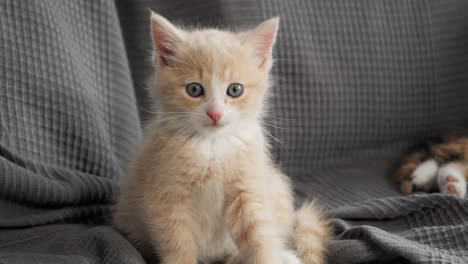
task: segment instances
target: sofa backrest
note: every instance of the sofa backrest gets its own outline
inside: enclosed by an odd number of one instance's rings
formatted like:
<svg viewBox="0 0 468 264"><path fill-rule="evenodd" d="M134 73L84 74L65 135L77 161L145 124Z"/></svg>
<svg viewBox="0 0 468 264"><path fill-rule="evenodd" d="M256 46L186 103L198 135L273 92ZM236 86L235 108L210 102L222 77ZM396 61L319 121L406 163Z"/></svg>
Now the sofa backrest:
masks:
<svg viewBox="0 0 468 264"><path fill-rule="evenodd" d="M385 160L382 174L388 174L391 168L409 146L426 137L468 127L468 5L467 1L407 1L403 0L389 1L341 1L337 0L253 1L244 0L228 1L204 1L194 5L191 0L179 1L141 1L141 7L150 7L173 20L184 24L221 25L232 27L252 25L273 16L281 16L280 29L276 46L274 74L277 80L274 89L276 95L272 101L271 121L278 127L271 127L272 133L281 143L274 141L276 157L289 173L297 177L306 178L321 170L336 167L344 167L357 162L363 164ZM142 14L148 10L119 8L127 20L122 20L122 25L127 41L135 81L140 82L148 65L140 63L151 47L148 37L148 17ZM126 1L120 1L120 6L124 7ZM134 28L138 23L140 31Z"/></svg>

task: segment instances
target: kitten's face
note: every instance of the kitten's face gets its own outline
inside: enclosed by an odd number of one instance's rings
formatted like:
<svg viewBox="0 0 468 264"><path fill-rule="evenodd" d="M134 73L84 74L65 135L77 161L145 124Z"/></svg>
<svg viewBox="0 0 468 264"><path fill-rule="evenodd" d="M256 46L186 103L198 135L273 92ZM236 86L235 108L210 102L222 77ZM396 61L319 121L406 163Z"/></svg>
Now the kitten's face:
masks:
<svg viewBox="0 0 468 264"><path fill-rule="evenodd" d="M159 15L153 14L152 21L153 37L157 52L155 60L157 73L156 80L156 90L160 103L162 114L175 128L190 129L200 132L214 132L233 125L242 127L256 121L261 114L265 94L269 85L269 72L272 63L271 52L275 37L279 19L273 19L265 22L252 31L238 34L215 30L209 30L183 31L175 27Z"/></svg>

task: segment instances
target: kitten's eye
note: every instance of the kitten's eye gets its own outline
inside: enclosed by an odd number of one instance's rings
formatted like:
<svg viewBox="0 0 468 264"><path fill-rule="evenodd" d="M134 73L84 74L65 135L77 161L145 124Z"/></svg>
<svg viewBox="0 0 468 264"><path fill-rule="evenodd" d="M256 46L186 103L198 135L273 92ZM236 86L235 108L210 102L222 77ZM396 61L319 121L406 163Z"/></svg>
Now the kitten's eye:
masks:
<svg viewBox="0 0 468 264"><path fill-rule="evenodd" d="M193 97L198 97L204 94L204 90L201 84L197 83L191 83L186 85L186 90L189 95Z"/></svg>
<svg viewBox="0 0 468 264"><path fill-rule="evenodd" d="M227 90L227 94L232 97L238 97L243 94L244 89L243 85L238 83L233 83L229 85Z"/></svg>

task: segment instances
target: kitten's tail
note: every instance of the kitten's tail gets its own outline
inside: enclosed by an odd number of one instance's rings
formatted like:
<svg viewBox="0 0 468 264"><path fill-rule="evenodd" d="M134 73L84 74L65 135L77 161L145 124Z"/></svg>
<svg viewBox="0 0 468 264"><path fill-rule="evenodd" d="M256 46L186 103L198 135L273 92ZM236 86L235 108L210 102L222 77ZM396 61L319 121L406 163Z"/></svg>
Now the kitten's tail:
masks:
<svg viewBox="0 0 468 264"><path fill-rule="evenodd" d="M305 202L302 206L296 213L295 225L294 227L293 234L296 251L297 256L302 260L304 264L320 264L325 263L325 254L327 241L329 240L332 231L330 223L323 215L319 209L315 206L313 202Z"/></svg>

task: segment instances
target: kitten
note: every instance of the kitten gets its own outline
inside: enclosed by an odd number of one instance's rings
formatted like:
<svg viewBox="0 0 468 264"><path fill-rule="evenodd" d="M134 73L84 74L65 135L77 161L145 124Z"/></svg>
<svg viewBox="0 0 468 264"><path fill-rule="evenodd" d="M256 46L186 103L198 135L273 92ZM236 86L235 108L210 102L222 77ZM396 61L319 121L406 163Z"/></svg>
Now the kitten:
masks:
<svg viewBox="0 0 468 264"><path fill-rule="evenodd" d="M197 260L208 261L226 260L230 264L244 263L267 264L323 263L325 246L330 230L328 222L312 204L305 204L295 213L293 206L293 197L290 180L274 165L270 156L269 145L264 136L264 129L260 124L266 97L270 83L269 71L272 66L272 49L275 41L279 20L275 18L266 21L251 31L236 33L211 29L184 30L175 26L159 15L152 13L151 21L153 39L157 53L155 57L156 75L155 89L159 114L148 128L140 149L134 157L128 177L123 180L116 208L114 223L143 252L156 251L164 264L196 264Z"/></svg>
<svg viewBox="0 0 468 264"><path fill-rule="evenodd" d="M461 198L465 197L467 192L468 168L468 138L458 137L447 137L429 143L407 156L403 161L396 174L397 179L400 183L400 188L403 194L408 194L416 190L425 191L427 192L437 190L445 194L453 195Z"/></svg>

